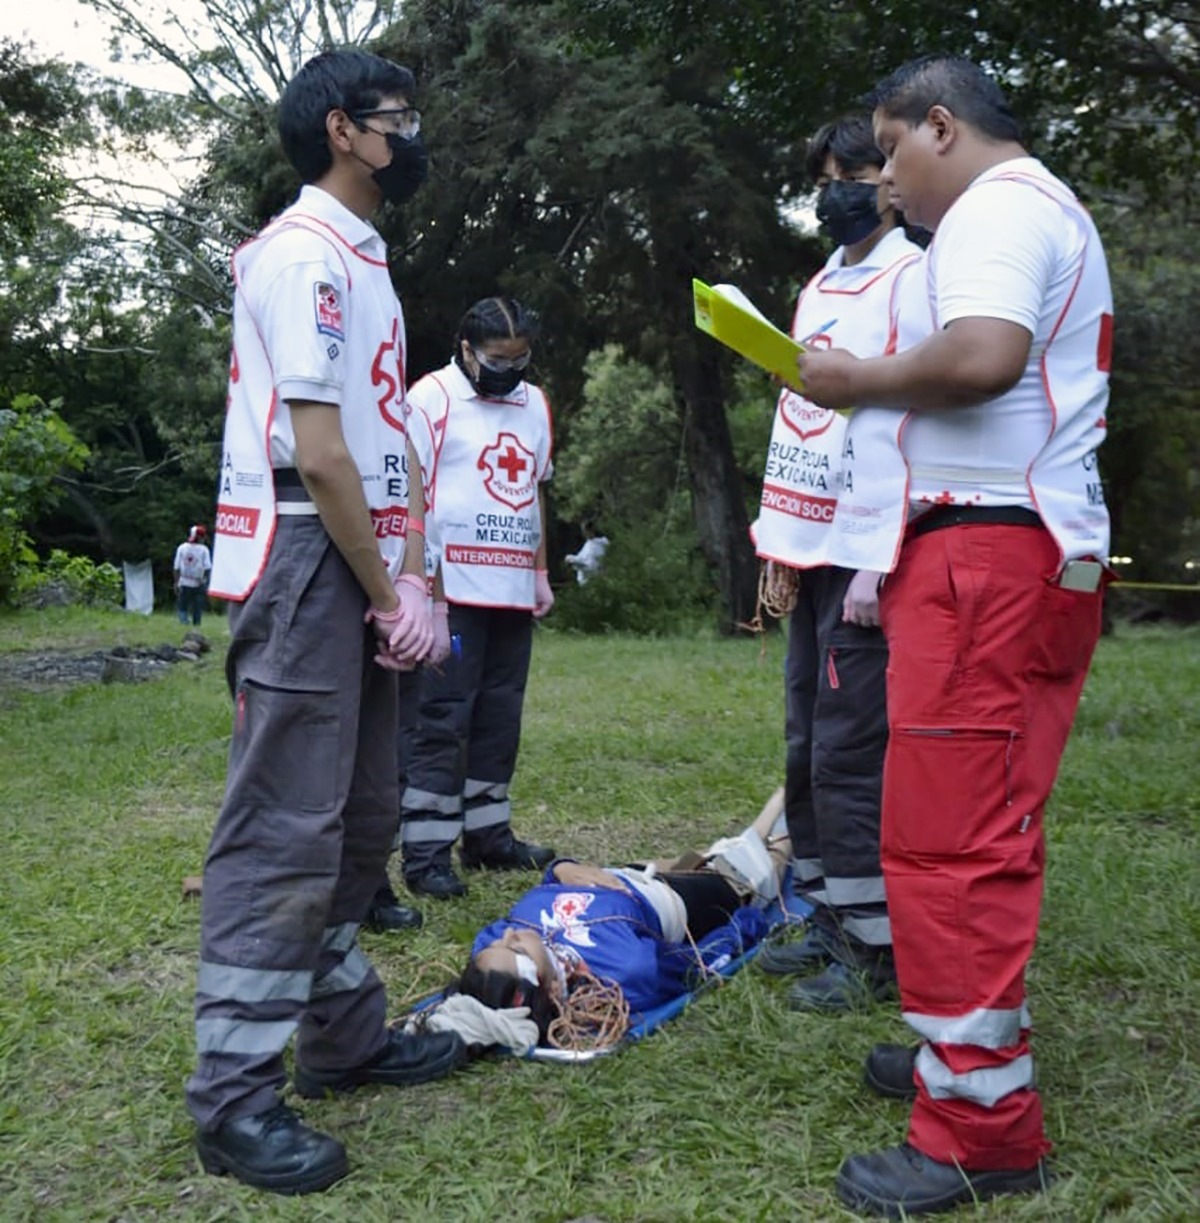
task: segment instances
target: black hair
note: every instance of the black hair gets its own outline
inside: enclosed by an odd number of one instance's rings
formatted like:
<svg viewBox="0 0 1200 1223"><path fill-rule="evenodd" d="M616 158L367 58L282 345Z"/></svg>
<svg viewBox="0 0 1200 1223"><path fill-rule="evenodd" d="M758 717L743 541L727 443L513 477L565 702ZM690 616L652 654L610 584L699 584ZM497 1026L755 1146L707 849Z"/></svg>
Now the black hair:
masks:
<svg viewBox="0 0 1200 1223"><path fill-rule="evenodd" d="M384 97L400 96L413 104L416 88L415 76L408 68L362 50L345 49L324 52L307 61L285 88L279 107L278 126L283 149L288 159L305 183L317 182L333 164L326 129L326 118L331 111L340 109L350 115L375 108Z"/></svg>
<svg viewBox="0 0 1200 1223"><path fill-rule="evenodd" d="M461 342L465 339L474 347L491 340L499 339L524 338L531 341L537 338L540 331L540 323L536 314L514 298L502 296L494 296L479 300L472 305L460 321L455 344L456 354L461 352Z"/></svg>
<svg viewBox="0 0 1200 1223"><path fill-rule="evenodd" d="M460 993L475 998L485 1006L494 1009L504 1009L520 1006L529 1006L531 1018L537 1026L539 1034L538 1044L545 1044L551 1023L561 1013L544 982L533 988L514 974L481 968L473 957L467 964L459 978L448 987L447 993Z"/></svg>
<svg viewBox="0 0 1200 1223"><path fill-rule="evenodd" d="M871 166L882 169L885 159L877 145L869 113L854 113L824 124L808 142L805 155L805 171L814 183L823 175L826 160L831 155L839 168L845 173Z"/></svg>
<svg viewBox="0 0 1200 1223"><path fill-rule="evenodd" d="M941 105L992 140L1022 142L1020 126L997 82L974 62L962 56L926 55L907 62L878 84L867 98L867 104L892 118L917 126L925 120L932 105Z"/></svg>

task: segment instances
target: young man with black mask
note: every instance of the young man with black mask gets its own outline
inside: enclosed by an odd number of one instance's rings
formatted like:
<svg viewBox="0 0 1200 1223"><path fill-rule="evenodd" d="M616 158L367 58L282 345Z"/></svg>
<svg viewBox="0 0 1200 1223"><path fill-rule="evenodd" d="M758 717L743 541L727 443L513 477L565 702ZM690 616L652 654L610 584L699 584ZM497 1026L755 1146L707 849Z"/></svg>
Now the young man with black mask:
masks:
<svg viewBox="0 0 1200 1223"><path fill-rule="evenodd" d="M385 867L400 808L396 779L397 675L433 657L434 625L424 572L423 488L406 427L404 323L387 269L385 243L366 218L386 199L401 203L420 185L426 168L410 71L360 50L318 55L301 69L280 100L279 125L284 150L305 184L297 201L234 255L233 349L217 514L212 593L232 601L227 671L235 707L225 796L206 859L196 1011L197 1067L186 1088L203 1168L278 1193L321 1191L349 1171L343 1144L305 1125L282 1100L285 1046L297 1034L293 1086L305 1098L348 1091L365 1084L400 1085L440 1078L464 1059L462 1041L442 1035L406 1036L389 1030L383 985L357 944L357 931Z"/></svg>
<svg viewBox="0 0 1200 1223"><path fill-rule="evenodd" d="M894 558L861 547L863 525L875 522L870 505L864 515L850 512L870 497L872 448L867 439L856 439L847 420L785 387L779 396L766 467L760 514L753 530L758 555L771 567L771 578L793 594L786 667L786 811L797 891L814 905L814 914L800 941L765 948L758 961L765 972L804 976L789 991L792 1008L835 1013L860 1008L895 992L890 929L879 856L881 774L887 738L885 676L887 653L878 617L878 586ZM874 357L915 342L927 331L928 312L918 300L922 251L906 237L879 177L883 158L876 146L868 115L851 115L823 126L809 143L805 167L818 188L817 217L838 248L799 295L791 334L812 350L835 345ZM840 531L845 517L852 518L852 533Z"/></svg>

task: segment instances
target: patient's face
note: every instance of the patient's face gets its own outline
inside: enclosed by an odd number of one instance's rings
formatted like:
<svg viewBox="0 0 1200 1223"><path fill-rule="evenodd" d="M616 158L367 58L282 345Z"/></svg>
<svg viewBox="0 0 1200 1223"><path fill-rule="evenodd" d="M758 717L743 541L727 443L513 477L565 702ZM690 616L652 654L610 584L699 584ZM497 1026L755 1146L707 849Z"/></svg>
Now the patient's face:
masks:
<svg viewBox="0 0 1200 1223"><path fill-rule="evenodd" d="M550 952L542 940L533 930L509 927L498 940L479 952L475 957L476 966L486 971L495 971L518 977L517 954L522 954L532 960L537 971L540 988L549 992L552 997L561 998L561 987L550 960Z"/></svg>

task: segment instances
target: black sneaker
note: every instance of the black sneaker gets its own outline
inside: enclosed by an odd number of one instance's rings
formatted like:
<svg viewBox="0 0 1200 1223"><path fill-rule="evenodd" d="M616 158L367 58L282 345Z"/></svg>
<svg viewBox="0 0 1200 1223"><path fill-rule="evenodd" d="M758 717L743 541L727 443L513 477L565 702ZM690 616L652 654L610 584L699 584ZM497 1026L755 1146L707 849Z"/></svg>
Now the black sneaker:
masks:
<svg viewBox="0 0 1200 1223"><path fill-rule="evenodd" d="M367 1084L394 1086L416 1085L446 1076L466 1060L467 1048L456 1032L406 1034L392 1028L388 1033L388 1041L380 1052L368 1062L348 1069L323 1071L307 1069L297 1060L292 1078L296 1092L307 1099L351 1092Z"/></svg>
<svg viewBox="0 0 1200 1223"><path fill-rule="evenodd" d="M363 923L365 928L376 933L386 933L419 928L423 925L423 916L419 910L400 903L389 883L385 884L374 896Z"/></svg>
<svg viewBox="0 0 1200 1223"><path fill-rule="evenodd" d="M556 855L553 849L522 841L510 834L507 838L498 839L474 850L465 840L460 852L461 865L466 870L541 870L553 861Z"/></svg>
<svg viewBox="0 0 1200 1223"><path fill-rule="evenodd" d="M464 897L469 889L449 865L438 864L421 871L405 874L404 879L406 888L415 895L423 895L442 900Z"/></svg>
<svg viewBox="0 0 1200 1223"><path fill-rule="evenodd" d="M784 943L768 943L754 960L760 970L772 975L803 975L828 965L845 955L845 946L836 933L819 924L811 923L800 940Z"/></svg>
<svg viewBox="0 0 1200 1223"><path fill-rule="evenodd" d="M853 1210L894 1218L947 1211L960 1203L977 1202L1002 1194L1038 1191L1048 1188L1051 1178L1045 1162L1040 1160L1033 1168L974 1171L934 1160L906 1143L897 1147L850 1157L843 1164L837 1176L836 1186L840 1199Z"/></svg>
<svg viewBox="0 0 1200 1223"><path fill-rule="evenodd" d="M867 1010L875 1003L889 999L897 993L894 978L877 976L869 970L839 962L830 963L821 973L797 982L788 990L788 1004L791 1009L834 1014Z"/></svg>
<svg viewBox="0 0 1200 1223"><path fill-rule="evenodd" d="M297 1195L321 1191L347 1175L349 1167L345 1149L337 1140L305 1125L295 1111L282 1103L264 1112L228 1120L212 1132L198 1132L196 1142L200 1161L205 1171L218 1176L231 1175L247 1185L286 1195Z"/></svg>
<svg viewBox="0 0 1200 1223"><path fill-rule="evenodd" d="M879 1095L891 1098L910 1100L916 1097L917 1089L914 1079L914 1073L918 1047L896 1044L882 1043L876 1045L867 1056L864 1066L864 1079L867 1085Z"/></svg>

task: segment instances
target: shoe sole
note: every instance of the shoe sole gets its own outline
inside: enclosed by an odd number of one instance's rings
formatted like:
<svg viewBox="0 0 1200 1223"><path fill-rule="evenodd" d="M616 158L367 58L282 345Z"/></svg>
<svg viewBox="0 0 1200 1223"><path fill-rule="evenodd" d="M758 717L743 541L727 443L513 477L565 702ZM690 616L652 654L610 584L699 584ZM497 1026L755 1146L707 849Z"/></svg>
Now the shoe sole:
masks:
<svg viewBox="0 0 1200 1223"><path fill-rule="evenodd" d="M228 1175L249 1186L288 1196L301 1195L323 1191L347 1176L350 1170L348 1160L344 1153L339 1161L299 1179L284 1174L273 1176L256 1173L199 1143L197 1149L200 1162L204 1172L220 1177Z"/></svg>
<svg viewBox="0 0 1200 1223"><path fill-rule="evenodd" d="M1003 1195L1043 1191L1051 1186L1053 1179L1045 1165L1040 1164L1024 1173L1008 1171L965 1173L972 1178L955 1191L924 1197L910 1197L901 1201L872 1194L839 1173L836 1180L836 1190L841 1201L849 1208L890 1218L903 1219L916 1214L942 1213L968 1203L980 1202Z"/></svg>
<svg viewBox="0 0 1200 1223"><path fill-rule="evenodd" d="M436 1080L449 1074L467 1060L467 1048L465 1044L460 1044L439 1061L423 1065L403 1074L396 1072L386 1077L370 1074L357 1077L323 1080L319 1076L296 1066L292 1078L292 1085L297 1094L307 1099L316 1099L349 1094L365 1086L390 1086L397 1087L412 1086Z"/></svg>

